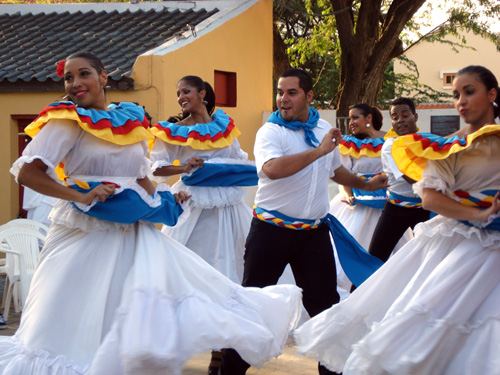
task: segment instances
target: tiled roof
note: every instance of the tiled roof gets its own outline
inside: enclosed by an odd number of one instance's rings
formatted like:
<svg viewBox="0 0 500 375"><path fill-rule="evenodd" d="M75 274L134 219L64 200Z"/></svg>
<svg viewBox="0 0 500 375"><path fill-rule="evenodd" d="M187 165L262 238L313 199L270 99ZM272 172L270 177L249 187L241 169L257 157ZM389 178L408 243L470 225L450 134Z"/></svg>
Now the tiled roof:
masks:
<svg viewBox="0 0 500 375"><path fill-rule="evenodd" d="M57 82L62 79L55 74L55 63L72 53L80 51L94 52L103 62L109 74L109 78L112 86L123 88L131 87L130 73L137 56L160 45L188 28L193 27L218 12L218 9L183 10L162 8L153 10L117 11L52 12L29 14L18 13L0 14L0 84L32 82L36 84Z"/></svg>

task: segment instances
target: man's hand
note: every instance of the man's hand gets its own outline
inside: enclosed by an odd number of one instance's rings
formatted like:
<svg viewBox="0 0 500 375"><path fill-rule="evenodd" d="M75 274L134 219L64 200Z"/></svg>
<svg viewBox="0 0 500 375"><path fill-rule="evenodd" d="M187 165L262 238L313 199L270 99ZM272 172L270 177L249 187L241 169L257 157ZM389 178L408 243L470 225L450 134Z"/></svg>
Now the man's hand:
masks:
<svg viewBox="0 0 500 375"><path fill-rule="evenodd" d="M333 128L328 131L328 132L324 137L321 142L317 149L322 154L320 155L325 155L333 151L342 139L342 134L339 128Z"/></svg>
<svg viewBox="0 0 500 375"><path fill-rule="evenodd" d="M363 190L367 190L372 191L388 187L388 180L387 176L383 173L376 175L369 180L366 184L366 188Z"/></svg>

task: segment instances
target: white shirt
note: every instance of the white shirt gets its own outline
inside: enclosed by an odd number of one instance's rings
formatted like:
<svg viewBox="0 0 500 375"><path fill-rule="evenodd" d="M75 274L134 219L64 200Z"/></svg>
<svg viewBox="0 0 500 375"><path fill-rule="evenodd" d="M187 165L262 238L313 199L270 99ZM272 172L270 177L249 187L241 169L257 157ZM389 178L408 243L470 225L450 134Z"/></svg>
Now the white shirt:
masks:
<svg viewBox="0 0 500 375"><path fill-rule="evenodd" d="M390 138L385 141L382 147L382 153L381 158L382 160L383 170L388 177L389 186L387 190L403 196L410 197L417 197L417 195L413 192L412 185L406 181L403 177L403 173L398 169L392 156L392 147L395 138Z"/></svg>
<svg viewBox="0 0 500 375"><path fill-rule="evenodd" d="M259 177L258 188L255 199L256 206L269 210L275 210L293 218L317 220L325 216L329 210L328 182L330 178L334 176L335 170L341 166L340 158L337 149L318 159L295 174L288 177L273 180L268 178L262 171L263 165L268 161L282 156L300 153L312 149L305 141L304 130L295 131L273 123L265 123L257 132L254 149L257 171ZM313 131L320 142L332 126L321 118Z"/></svg>

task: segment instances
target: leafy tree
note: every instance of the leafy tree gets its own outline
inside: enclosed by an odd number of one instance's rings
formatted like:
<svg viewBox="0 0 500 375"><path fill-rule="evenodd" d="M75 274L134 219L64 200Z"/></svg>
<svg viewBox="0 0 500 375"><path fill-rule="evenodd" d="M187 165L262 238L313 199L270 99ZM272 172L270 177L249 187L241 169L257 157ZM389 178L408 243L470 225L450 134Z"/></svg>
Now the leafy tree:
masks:
<svg viewBox="0 0 500 375"><path fill-rule="evenodd" d="M460 31L472 31L494 40L499 45L498 35L489 31L487 21L500 15L500 5L497 1L473 0L432 2L423 0L315 0L275 0L275 25L282 43L275 46L286 46L287 62L293 66L305 66L316 78L315 91L319 92L318 105L323 106L335 105L340 114L346 114L349 105L358 102L365 102L373 105L383 102L397 94L405 94L400 90L417 91L417 97L426 100L438 100L445 94L418 83L418 68L403 55L407 49L424 40L448 44L455 48L467 47ZM447 10L448 19L430 31L422 32L425 27L430 25L431 12ZM410 73L405 75L394 74L392 63L395 58L402 59L403 63L410 68ZM458 44L445 37L452 34L460 39ZM277 55L277 62L283 67L283 55ZM420 18L415 17L417 11L423 12Z"/></svg>

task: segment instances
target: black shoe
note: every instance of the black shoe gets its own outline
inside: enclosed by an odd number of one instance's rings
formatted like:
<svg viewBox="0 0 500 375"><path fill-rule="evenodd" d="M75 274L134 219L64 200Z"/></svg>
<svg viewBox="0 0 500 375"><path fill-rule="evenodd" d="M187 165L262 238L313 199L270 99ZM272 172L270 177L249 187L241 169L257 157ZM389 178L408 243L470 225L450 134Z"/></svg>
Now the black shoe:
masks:
<svg viewBox="0 0 500 375"><path fill-rule="evenodd" d="M3 315L0 314L0 330L5 329L7 328L7 324L3 316Z"/></svg>
<svg viewBox="0 0 500 375"><path fill-rule="evenodd" d="M318 374L321 375L342 375L341 373L337 373L329 370L325 367L322 365L318 363Z"/></svg>

